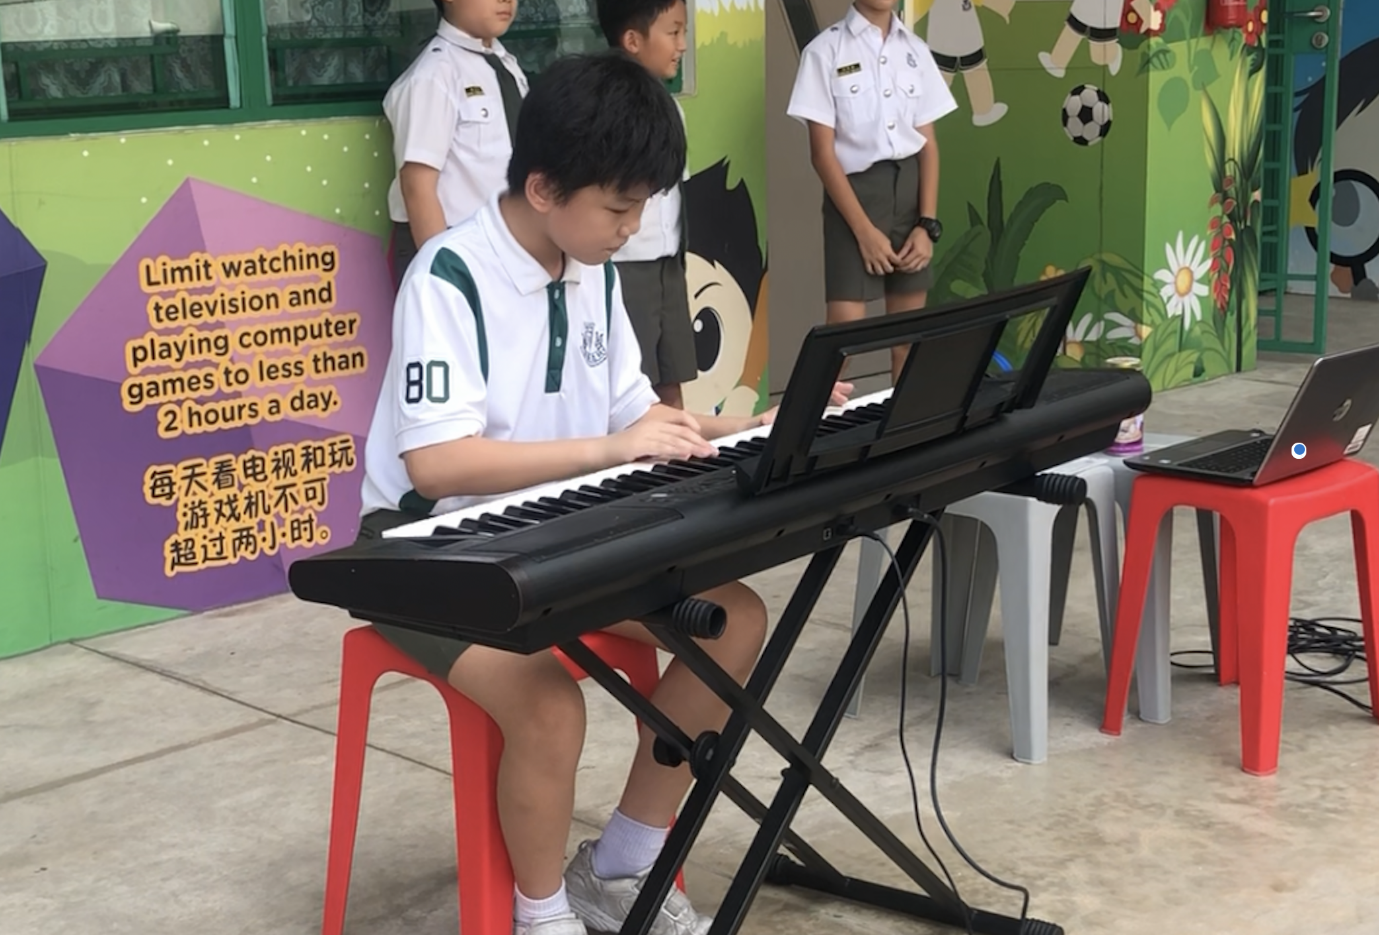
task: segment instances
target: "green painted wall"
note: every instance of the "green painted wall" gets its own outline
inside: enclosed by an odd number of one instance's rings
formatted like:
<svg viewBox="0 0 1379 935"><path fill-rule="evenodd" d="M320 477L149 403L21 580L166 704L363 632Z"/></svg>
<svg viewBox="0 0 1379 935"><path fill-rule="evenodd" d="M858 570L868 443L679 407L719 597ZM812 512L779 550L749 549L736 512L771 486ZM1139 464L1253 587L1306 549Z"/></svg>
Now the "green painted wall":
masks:
<svg viewBox="0 0 1379 935"><path fill-rule="evenodd" d="M975 125L968 74L959 74L952 86L960 110L940 123L942 161L940 199L946 231L935 260L934 302L972 295L1085 265L1094 271L1067 335L1060 366L1096 366L1115 356L1138 356L1157 390L1253 367L1258 252L1249 192L1257 192L1262 56L1240 30L1204 36L1205 0L1157 1L1166 11L1146 33L1132 13L1144 0L1127 1L1116 41L1094 47L1085 39L1072 44L1066 31L1069 0L1026 0L982 5L977 7L994 99L1007 109L995 123ZM1070 137L1067 114L1071 97L1089 87L1088 101L1110 101L1110 128L1100 126L1106 112L1096 108L1096 141L1081 146ZM935 7L963 0L921 0L915 31L941 49L948 37L932 35ZM1212 198L1230 180L1232 244L1215 242L1220 203ZM1225 159L1255 162L1218 183ZM1042 60L1070 49L1060 78ZM1028 335L1010 335L1002 350L1018 356ZM1207 114L1220 114L1220 134Z"/></svg>

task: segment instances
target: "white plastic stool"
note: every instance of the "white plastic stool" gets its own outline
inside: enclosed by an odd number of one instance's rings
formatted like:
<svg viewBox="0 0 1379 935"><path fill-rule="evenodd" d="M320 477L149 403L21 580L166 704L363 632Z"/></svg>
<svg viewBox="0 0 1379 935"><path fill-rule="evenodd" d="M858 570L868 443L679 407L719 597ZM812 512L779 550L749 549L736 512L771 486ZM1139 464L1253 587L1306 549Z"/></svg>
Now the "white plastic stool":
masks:
<svg viewBox="0 0 1379 935"><path fill-rule="evenodd" d="M931 629L931 673L936 675L944 668L965 684L976 683L997 581L1000 586L1013 750L1017 761L1041 764L1048 756L1048 653L1053 618L1061 622L1078 505L1062 506L1015 494L987 492L948 506L944 514L949 551L947 637L949 657L944 667L936 650L943 621L939 607L941 562L935 561L934 606ZM1057 467L1048 472L1080 477L1087 486L1086 503L1104 664L1109 665L1113 608L1118 582L1115 477L1108 465L1086 457ZM1141 704L1155 706L1156 699L1144 697L1146 682L1141 682Z"/></svg>

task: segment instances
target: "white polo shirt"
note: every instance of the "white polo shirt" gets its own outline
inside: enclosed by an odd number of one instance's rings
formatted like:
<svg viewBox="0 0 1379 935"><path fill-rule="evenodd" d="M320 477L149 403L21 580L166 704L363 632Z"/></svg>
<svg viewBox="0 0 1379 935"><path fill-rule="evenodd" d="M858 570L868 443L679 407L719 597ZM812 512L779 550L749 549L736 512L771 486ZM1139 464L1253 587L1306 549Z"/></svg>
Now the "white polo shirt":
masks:
<svg viewBox="0 0 1379 935"><path fill-rule="evenodd" d="M835 130L835 153L846 174L861 172L879 161L908 159L918 153L926 141L917 128L932 123L956 109L957 104L938 70L928 46L893 14L890 30L883 41L880 29L870 23L852 6L844 19L819 33L804 49L787 113L803 123L814 122Z"/></svg>
<svg viewBox="0 0 1379 935"><path fill-rule="evenodd" d="M649 261L677 255L679 251L681 238L680 218L683 195L681 186L677 185L667 191L653 194L644 205L639 229L613 257L615 262ZM686 115L677 99L675 104L684 126ZM687 162L681 181L688 181L689 175Z"/></svg>
<svg viewBox="0 0 1379 935"><path fill-rule="evenodd" d="M479 209L493 191L506 188L506 175L512 147L497 75L481 54L494 54L513 75L524 98L528 91L528 81L514 57L495 38L489 50L480 41L442 20L435 36L387 92L382 106L393 130L395 166L399 172L406 161L422 164L440 170L437 192L448 226L458 224ZM395 175L388 194L389 217L398 223L408 220L399 177Z"/></svg>
<svg viewBox="0 0 1379 935"><path fill-rule="evenodd" d="M543 267L515 241L501 215L496 193L469 219L427 241L409 267L400 288L393 319L392 348L366 446L361 510L402 509L440 514L484 502L494 496L454 497L430 504L414 492L401 455L406 451L472 436L509 441L542 441L605 436L621 431L642 417L659 399L642 370L639 345L628 318L613 263L590 267L568 258L563 278L553 282Z"/></svg>

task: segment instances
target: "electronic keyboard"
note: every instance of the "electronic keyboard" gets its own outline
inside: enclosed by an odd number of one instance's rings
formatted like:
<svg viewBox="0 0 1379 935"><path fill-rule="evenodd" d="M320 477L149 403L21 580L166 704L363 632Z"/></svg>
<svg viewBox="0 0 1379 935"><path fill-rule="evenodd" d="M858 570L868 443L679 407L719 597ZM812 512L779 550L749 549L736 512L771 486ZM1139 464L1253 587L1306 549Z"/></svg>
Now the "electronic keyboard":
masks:
<svg viewBox="0 0 1379 935"><path fill-rule="evenodd" d="M563 482L547 484L391 530L382 537L301 559L289 569L290 587L303 600L343 607L354 616L524 653L538 652L622 620L643 618L705 590L794 560L851 537L902 521L915 510L934 511L963 498L1005 486L1112 445L1122 419L1146 410L1152 393L1142 374L1128 370L1071 370L1050 372L1035 406L1007 413L984 425L808 478L783 489L751 497L740 489L735 473L761 454L771 426L719 438L717 457L621 466ZM830 410L819 426L816 441L872 431L887 411L888 389Z"/></svg>

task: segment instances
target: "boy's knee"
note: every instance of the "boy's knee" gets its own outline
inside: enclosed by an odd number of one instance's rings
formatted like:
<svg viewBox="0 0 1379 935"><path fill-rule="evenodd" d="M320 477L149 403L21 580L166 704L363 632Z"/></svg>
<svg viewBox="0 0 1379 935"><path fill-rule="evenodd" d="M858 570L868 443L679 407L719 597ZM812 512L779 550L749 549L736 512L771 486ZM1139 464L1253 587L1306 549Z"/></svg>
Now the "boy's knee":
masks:
<svg viewBox="0 0 1379 935"><path fill-rule="evenodd" d="M572 747L576 754L582 748L586 719L584 695L574 678L552 657L549 665L540 666L538 674L513 694L514 705L505 717L496 719L507 743L528 739L548 745L552 751Z"/></svg>
<svg viewBox="0 0 1379 935"><path fill-rule="evenodd" d="M728 617L728 625L721 640L726 640L732 657L728 662L735 668L749 670L759 654L764 642L767 629L767 611L764 603L754 591L742 584L737 584L729 587L722 602Z"/></svg>

